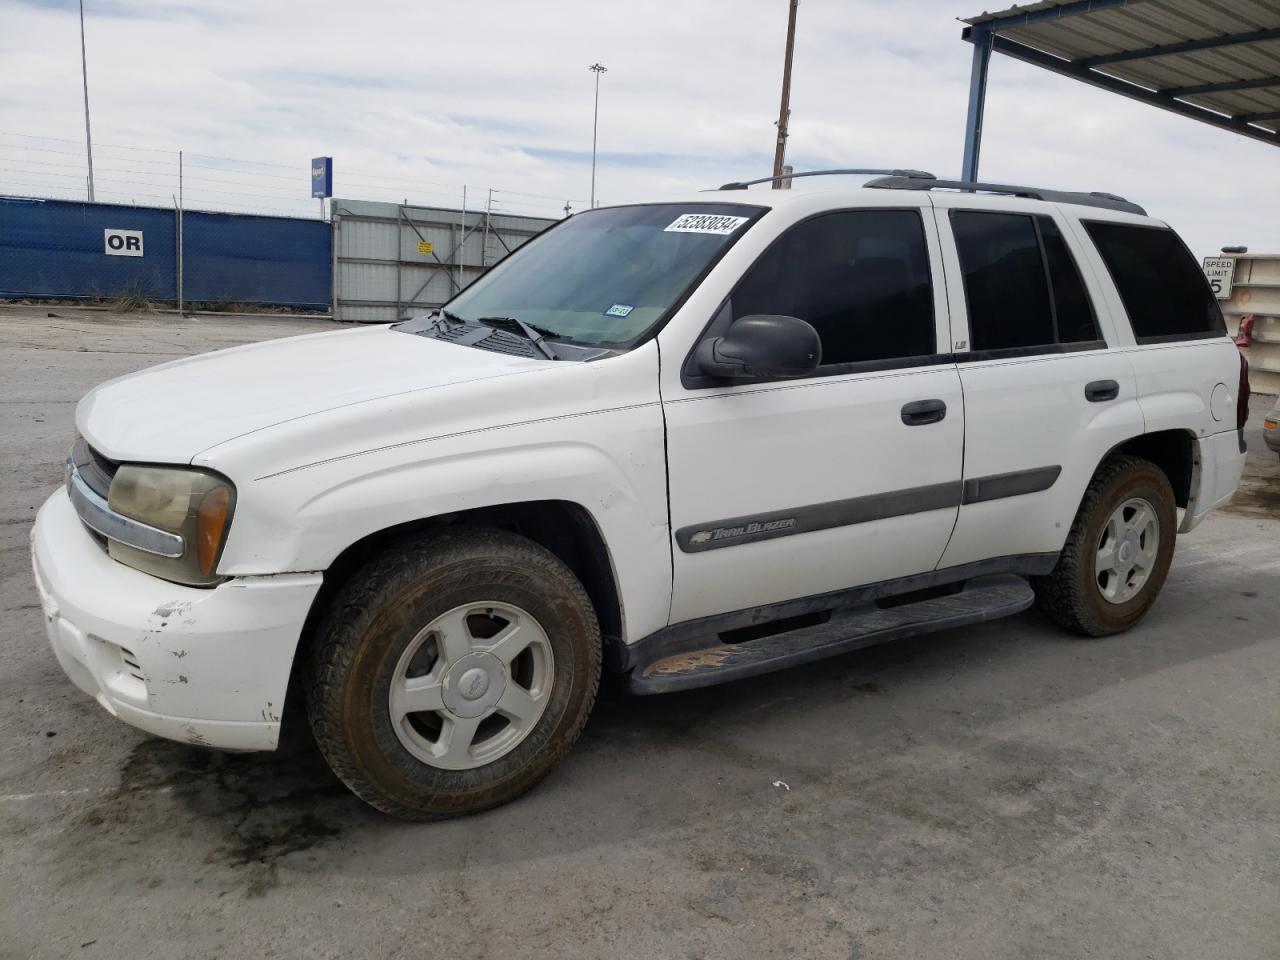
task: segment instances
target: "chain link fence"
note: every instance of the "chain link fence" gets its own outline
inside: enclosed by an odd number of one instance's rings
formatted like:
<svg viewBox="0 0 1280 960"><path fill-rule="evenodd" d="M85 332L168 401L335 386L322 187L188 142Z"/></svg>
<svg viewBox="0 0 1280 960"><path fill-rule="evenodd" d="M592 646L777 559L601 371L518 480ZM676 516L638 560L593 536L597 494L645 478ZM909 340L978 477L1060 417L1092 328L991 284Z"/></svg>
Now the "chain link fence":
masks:
<svg viewBox="0 0 1280 960"><path fill-rule="evenodd" d="M94 144L96 202L89 201L83 145L78 141L0 131L0 299L61 299L233 310L271 308L332 312L341 319L377 323L440 304L518 246L585 202L515 191L480 190L413 177L338 168L338 180L350 201L309 199L309 167L134 146Z"/></svg>

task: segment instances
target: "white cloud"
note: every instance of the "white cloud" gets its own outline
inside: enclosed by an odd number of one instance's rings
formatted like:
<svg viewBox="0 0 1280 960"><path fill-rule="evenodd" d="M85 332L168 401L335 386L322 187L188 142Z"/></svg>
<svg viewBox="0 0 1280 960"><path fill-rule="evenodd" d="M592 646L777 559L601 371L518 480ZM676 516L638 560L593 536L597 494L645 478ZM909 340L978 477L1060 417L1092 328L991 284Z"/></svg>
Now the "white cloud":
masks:
<svg viewBox="0 0 1280 960"><path fill-rule="evenodd" d="M610 67L601 84L599 195L607 202L629 201L766 173L771 162L786 16L786 0L652 0L644 5L607 0L343 3L332 0L286 3L246 0L85 0L98 193L159 203L177 188L170 151L188 152L187 203L311 212L306 172L311 156L333 154L339 194L457 205L465 182L473 206L493 186L500 206L552 215L571 197L580 209L589 187L593 60ZM1199 254L1231 242L1280 251L1280 200L1267 188L1280 155L1270 148L997 56L992 66L982 170L989 179L1121 192L1177 226ZM797 166L910 165L954 176L960 163L970 55L954 17L976 12L983 4L948 0L804 0L800 8L789 157ZM74 3L0 0L0 60L6 64L0 104L0 190L80 190L83 174L79 41ZM281 165L272 167L207 160L206 155Z"/></svg>

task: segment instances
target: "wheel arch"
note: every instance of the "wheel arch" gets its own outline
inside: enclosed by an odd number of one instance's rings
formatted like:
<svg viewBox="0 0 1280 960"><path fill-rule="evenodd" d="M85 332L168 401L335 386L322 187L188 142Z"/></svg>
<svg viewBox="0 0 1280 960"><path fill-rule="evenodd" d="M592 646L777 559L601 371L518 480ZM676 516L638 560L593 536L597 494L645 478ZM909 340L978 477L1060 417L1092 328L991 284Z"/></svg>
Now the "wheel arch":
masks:
<svg viewBox="0 0 1280 960"><path fill-rule="evenodd" d="M1184 429L1167 429L1138 435L1116 445L1103 457L1094 472L1115 455L1131 455L1151 462L1165 473L1173 490L1176 506L1186 509L1192 501L1198 464L1196 437L1192 431Z"/></svg>
<svg viewBox="0 0 1280 960"><path fill-rule="evenodd" d="M624 616L616 570L607 544L596 520L583 505L567 500L539 500L492 505L413 520L373 532L346 546L325 569L323 584L313 600L302 630L292 668L288 704L299 705L303 699L292 695L321 620L336 594L366 563L395 543L441 530L468 527L496 528L511 531L538 543L567 565L582 583L596 611L606 658L611 658L624 637Z"/></svg>

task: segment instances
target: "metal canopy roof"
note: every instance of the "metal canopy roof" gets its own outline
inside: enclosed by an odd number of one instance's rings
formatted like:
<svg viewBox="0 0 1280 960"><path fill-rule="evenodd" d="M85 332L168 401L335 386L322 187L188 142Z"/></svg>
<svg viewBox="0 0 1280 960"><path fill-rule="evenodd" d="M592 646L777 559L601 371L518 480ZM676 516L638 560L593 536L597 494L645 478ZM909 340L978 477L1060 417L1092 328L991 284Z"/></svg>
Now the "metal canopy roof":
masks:
<svg viewBox="0 0 1280 960"><path fill-rule="evenodd" d="M1280 0L1045 0L969 18L962 37L975 45L965 152L965 179L976 179L988 60L993 50L1149 104L1264 142L1280 145Z"/></svg>

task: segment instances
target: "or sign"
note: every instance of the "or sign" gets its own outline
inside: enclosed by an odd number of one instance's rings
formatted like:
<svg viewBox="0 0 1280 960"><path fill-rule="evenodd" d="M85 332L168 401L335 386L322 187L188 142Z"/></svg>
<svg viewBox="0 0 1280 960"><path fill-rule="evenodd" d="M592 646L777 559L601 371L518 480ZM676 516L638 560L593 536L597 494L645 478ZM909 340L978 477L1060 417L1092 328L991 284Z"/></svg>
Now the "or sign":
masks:
<svg viewBox="0 0 1280 960"><path fill-rule="evenodd" d="M143 231L104 228L104 252L108 255L140 257L144 257L143 236Z"/></svg>
<svg viewBox="0 0 1280 960"><path fill-rule="evenodd" d="M1229 299L1232 294L1233 279L1235 267L1235 257L1206 257L1203 261L1203 271L1217 299Z"/></svg>
<svg viewBox="0 0 1280 960"><path fill-rule="evenodd" d="M312 159L310 168L311 176L311 197L316 198L326 198L332 196L333 177L333 161L331 157L320 157Z"/></svg>
<svg viewBox="0 0 1280 960"><path fill-rule="evenodd" d="M429 255L433 253L433 246L432 242L424 241L419 241L417 244L417 252L420 254Z"/></svg>

